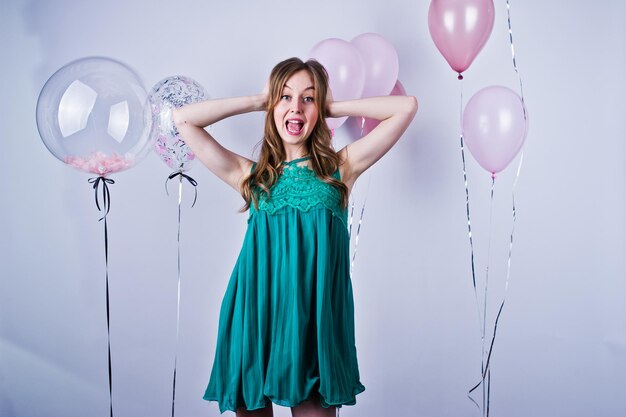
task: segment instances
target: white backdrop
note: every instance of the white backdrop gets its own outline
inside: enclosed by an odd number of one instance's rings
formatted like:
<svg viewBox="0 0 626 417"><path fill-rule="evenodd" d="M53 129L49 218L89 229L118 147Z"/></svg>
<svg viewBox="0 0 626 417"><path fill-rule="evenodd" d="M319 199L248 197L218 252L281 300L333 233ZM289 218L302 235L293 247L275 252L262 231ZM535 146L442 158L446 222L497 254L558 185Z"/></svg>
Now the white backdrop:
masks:
<svg viewBox="0 0 626 417"><path fill-rule="evenodd" d="M80 1L10 0L0 3L2 73L0 179L0 415L4 417L108 416L103 230L87 176L53 159L39 139L35 121L36 96L49 76L66 63L85 56L108 56L129 64L142 76L147 89L166 76L181 74L197 79L214 98L259 92L272 66L282 58L305 55L316 42L331 37L350 39L363 32L378 32L394 44L400 57L400 81L421 102L418 115L398 145L361 180L354 194L358 202L368 197L354 272L358 355L365 390L355 406L342 409L343 416L478 416L466 393L480 374L480 335L472 284L458 124L461 86L429 38L426 0L278 2L153 1L145 0ZM618 1L512 1L514 39L531 124L516 194L517 216L509 290L493 357L491 415L511 417L626 416L626 278L625 253L626 170L625 127L626 3ZM114 176L109 229L114 416L169 416L176 323L176 196L166 196L163 184L170 170L152 153L139 166ZM192 191L186 188L182 227L182 303L177 388L177 416L217 416L217 405L201 400L213 359L219 304L244 235L246 215L237 213L242 199L197 163L189 173L199 182L198 204L191 210ZM496 0L496 22L491 38L467 74L463 86L465 101L482 86L500 84L517 89L507 30L505 0ZM491 251L490 287L497 296L504 283L511 219L511 193L517 160L496 180ZM483 278L488 244L490 177L467 155L477 272ZM263 115L249 114L215 124L213 133L235 151L248 155L260 137ZM337 142L348 141L348 128L337 129ZM287 416L289 411L277 408L276 415Z"/></svg>

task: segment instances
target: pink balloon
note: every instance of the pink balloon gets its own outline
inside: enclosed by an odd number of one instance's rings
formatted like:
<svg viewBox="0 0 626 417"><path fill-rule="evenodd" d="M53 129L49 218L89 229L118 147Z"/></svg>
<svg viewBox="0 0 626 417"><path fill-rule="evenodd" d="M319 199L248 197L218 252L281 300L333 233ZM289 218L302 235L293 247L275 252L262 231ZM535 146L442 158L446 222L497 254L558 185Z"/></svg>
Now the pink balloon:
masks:
<svg viewBox="0 0 626 417"><path fill-rule="evenodd" d="M389 95L394 96L406 96L406 91L403 85L400 81L401 80L396 80L394 86L389 94Z"/></svg>
<svg viewBox="0 0 626 417"><path fill-rule="evenodd" d="M495 15L493 0L432 0L429 8L428 19L429 31L436 46L453 70L459 73L459 79L462 79L461 73L467 69L484 46L490 35L493 27Z"/></svg>
<svg viewBox="0 0 626 417"><path fill-rule="evenodd" d="M365 79L362 97L383 96L389 94L395 85L398 76L399 66L399 62L397 53L393 45L383 37L375 33L364 33L354 38L350 43L356 47L362 57L365 74Z"/></svg>
<svg viewBox="0 0 626 417"><path fill-rule="evenodd" d="M329 84L333 95L333 99L338 101L356 99L360 98L362 93L365 79L365 73L361 57L357 49L347 41L334 38L330 38L321 41L312 48L308 57L315 59L325 67L329 76ZM335 129L345 122L347 117L334 119L327 119L327 123L331 129Z"/></svg>
<svg viewBox="0 0 626 417"><path fill-rule="evenodd" d="M514 159L522 147L526 137L528 128L528 117L521 99L518 94L506 87L500 86L488 86L474 94L465 107L462 120L462 129L466 145L473 156L482 167L493 174L501 171Z"/></svg>
<svg viewBox="0 0 626 417"><path fill-rule="evenodd" d="M357 139L362 137L368 134L376 127L377 127L380 121L374 119L358 117L352 117L348 123L350 135L353 139ZM397 80L394 86L389 95L394 96L406 96L406 92L401 82Z"/></svg>

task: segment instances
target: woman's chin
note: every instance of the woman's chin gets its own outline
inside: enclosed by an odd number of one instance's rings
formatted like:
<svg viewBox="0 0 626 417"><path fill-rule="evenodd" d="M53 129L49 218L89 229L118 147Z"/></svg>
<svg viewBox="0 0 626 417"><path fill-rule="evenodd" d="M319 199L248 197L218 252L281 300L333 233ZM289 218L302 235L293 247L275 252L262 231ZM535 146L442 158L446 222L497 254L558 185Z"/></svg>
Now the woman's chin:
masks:
<svg viewBox="0 0 626 417"><path fill-rule="evenodd" d="M293 146L302 144L306 141L307 137L306 133L301 131L298 135L294 135L287 132L281 132L280 136L284 144Z"/></svg>

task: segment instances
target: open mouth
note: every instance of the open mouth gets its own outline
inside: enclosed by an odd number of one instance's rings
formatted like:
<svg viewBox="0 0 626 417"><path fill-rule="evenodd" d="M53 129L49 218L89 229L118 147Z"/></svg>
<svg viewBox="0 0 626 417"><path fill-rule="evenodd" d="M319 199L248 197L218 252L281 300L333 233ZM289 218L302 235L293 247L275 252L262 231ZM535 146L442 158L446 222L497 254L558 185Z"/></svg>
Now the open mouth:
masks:
<svg viewBox="0 0 626 417"><path fill-rule="evenodd" d="M300 120L295 119L291 119L286 122L286 128L287 132L291 135L298 135L302 132L304 124L304 122Z"/></svg>

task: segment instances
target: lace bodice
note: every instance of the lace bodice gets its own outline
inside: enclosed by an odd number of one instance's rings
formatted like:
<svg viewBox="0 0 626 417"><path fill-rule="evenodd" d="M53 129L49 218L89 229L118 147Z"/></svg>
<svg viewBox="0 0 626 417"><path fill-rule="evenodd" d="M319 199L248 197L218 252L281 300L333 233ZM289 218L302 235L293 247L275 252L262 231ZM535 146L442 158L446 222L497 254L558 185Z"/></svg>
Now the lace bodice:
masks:
<svg viewBox="0 0 626 417"><path fill-rule="evenodd" d="M311 169L304 165L297 165L311 157L303 157L283 164L283 172L270 190L271 195L269 199L264 193L260 193L258 204L258 210L252 205L250 211L250 217L257 211L263 211L273 214L287 206L295 208L301 211L307 212L316 207L323 206L329 210L345 224L347 219L347 210L341 207L340 194L335 187L320 180ZM337 179L341 179L338 170L332 176Z"/></svg>

